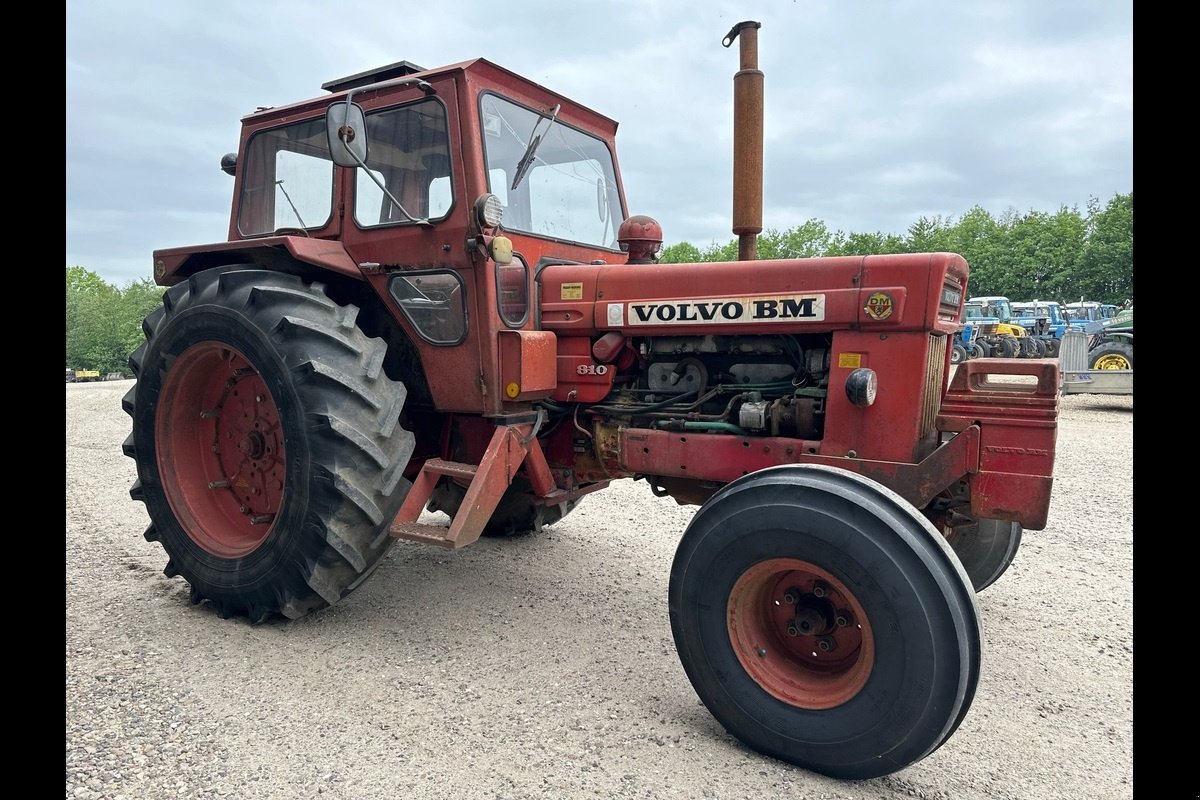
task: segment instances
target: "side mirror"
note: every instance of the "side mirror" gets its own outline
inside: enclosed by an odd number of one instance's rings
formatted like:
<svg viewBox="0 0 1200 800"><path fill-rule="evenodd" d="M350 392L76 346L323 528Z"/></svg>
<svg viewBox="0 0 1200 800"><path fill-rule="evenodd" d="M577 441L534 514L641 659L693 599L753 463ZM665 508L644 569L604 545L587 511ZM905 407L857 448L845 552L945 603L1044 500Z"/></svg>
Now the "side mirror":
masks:
<svg viewBox="0 0 1200 800"><path fill-rule="evenodd" d="M355 167L366 164L368 153L368 142L364 112L360 106L347 101L331 105L326 113L328 142L332 159L339 167Z"/></svg>

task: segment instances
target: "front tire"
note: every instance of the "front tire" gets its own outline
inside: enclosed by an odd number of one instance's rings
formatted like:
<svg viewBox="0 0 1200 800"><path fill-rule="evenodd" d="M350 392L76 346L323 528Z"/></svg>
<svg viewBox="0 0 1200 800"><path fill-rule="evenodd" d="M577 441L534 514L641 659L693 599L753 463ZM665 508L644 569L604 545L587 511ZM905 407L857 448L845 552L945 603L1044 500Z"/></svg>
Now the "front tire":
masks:
<svg viewBox="0 0 1200 800"><path fill-rule="evenodd" d="M406 388L383 373L385 342L366 336L357 325L358 308L331 300L323 284L272 271L225 267L197 273L164 293L162 306L143 322L146 339L128 361L137 380L122 402L133 423L123 450L136 461L138 477L129 494L144 503L151 520L146 539L159 542L169 556L164 574L181 576L190 584L192 602L209 601L223 618L243 614L256 623L278 614L294 619L335 603L362 583L394 542L387 530L410 486L402 474L413 448L413 435L398 425Z"/></svg>
<svg viewBox="0 0 1200 800"><path fill-rule="evenodd" d="M1093 349L1089 354L1089 370L1132 370L1132 356L1133 350L1132 345L1122 342L1110 342Z"/></svg>
<svg viewBox="0 0 1200 800"><path fill-rule="evenodd" d="M1015 522L984 518L974 523L950 529L947 539L967 574L975 591L981 592L996 582L1013 562L1021 543L1023 528Z"/></svg>
<svg viewBox="0 0 1200 800"><path fill-rule="evenodd" d="M941 534L916 509L881 484L838 468L790 465L762 470L728 484L702 505L680 541L670 576L669 609L673 635L683 667L704 705L729 732L760 753L836 778L865 779L893 773L929 755L957 729L972 702L979 675L981 644L979 611L966 574Z"/></svg>

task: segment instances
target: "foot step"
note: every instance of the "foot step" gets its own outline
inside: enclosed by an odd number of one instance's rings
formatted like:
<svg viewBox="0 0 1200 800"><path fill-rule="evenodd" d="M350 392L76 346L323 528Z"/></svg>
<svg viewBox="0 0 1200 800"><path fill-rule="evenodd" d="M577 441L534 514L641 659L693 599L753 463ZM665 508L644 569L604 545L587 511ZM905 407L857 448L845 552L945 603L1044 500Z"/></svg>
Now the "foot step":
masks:
<svg viewBox="0 0 1200 800"><path fill-rule="evenodd" d="M390 529L390 535L396 538L431 544L446 548L454 548L455 543L445 537L450 529L445 526L415 522L393 524Z"/></svg>
<svg viewBox="0 0 1200 800"><path fill-rule="evenodd" d="M424 471L455 478L470 480L474 477L478 469L477 465L432 458L425 461L423 467Z"/></svg>

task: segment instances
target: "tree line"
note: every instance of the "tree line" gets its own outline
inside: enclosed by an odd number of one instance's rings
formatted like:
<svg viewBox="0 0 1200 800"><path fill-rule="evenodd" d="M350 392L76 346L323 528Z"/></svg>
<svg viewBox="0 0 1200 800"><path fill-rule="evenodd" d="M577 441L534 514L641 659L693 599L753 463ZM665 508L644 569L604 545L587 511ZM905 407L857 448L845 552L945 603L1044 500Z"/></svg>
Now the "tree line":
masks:
<svg viewBox="0 0 1200 800"><path fill-rule="evenodd" d="M997 217L977 205L958 218L922 217L912 224L905 235L831 232L821 220L811 220L786 231L766 230L757 237L757 258L764 259L945 251L961 254L971 266L968 290L971 296L1000 295L1014 301L1055 300L1066 303L1083 299L1118 304L1133 298L1133 194L1116 194L1104 205L1092 197L1084 210L1062 207L1057 213L1009 211ZM663 248L661 263L687 263L737 260L739 243L736 238L723 245L713 243L703 250L686 241Z"/></svg>
<svg viewBox="0 0 1200 800"><path fill-rule="evenodd" d="M823 222L813 219L786 231L768 230L757 236L758 259L944 251L960 253L971 264L970 295L1003 295L1015 301L1040 299L1068 302L1084 299L1117 304L1133 298L1133 194L1117 194L1103 206L1093 197L1084 210L1063 207L1055 213L1009 211L996 218L978 205L958 218L921 218L911 225L905 235L830 232ZM82 266L66 268L66 367L129 375L128 357L143 340L142 319L160 305L163 289L147 278L117 288ZM703 250L686 241L663 248L662 263L688 263L737 260L739 242L734 238L724 245L711 244Z"/></svg>
<svg viewBox="0 0 1200 800"><path fill-rule="evenodd" d="M148 277L121 287L114 287L95 273L80 266L66 268L66 367L75 370L97 370L103 375L119 373L127 377L131 376L127 363L129 356L144 340L141 324L144 317L159 306L164 288L155 285Z"/></svg>

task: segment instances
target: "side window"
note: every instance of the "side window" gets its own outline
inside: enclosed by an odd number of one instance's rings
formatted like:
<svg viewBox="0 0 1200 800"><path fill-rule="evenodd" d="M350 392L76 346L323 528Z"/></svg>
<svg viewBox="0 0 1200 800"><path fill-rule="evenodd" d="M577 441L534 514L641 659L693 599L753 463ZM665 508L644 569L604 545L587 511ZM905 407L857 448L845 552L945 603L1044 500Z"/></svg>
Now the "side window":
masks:
<svg viewBox="0 0 1200 800"><path fill-rule="evenodd" d="M280 229L312 229L324 227L330 219L332 210L333 164L330 158L323 120L317 119L261 132L255 135L248 144L244 164L238 168L244 171L238 210L238 230L243 235L249 236L270 234Z"/></svg>
<svg viewBox="0 0 1200 800"><path fill-rule="evenodd" d="M397 303L408 320L422 337L434 345L452 345L460 343L465 338L467 327L466 293L460 277L452 271L436 271L432 272L394 274L389 283L389 293Z"/></svg>
<svg viewBox="0 0 1200 800"><path fill-rule="evenodd" d="M508 265L496 264L496 270L498 310L503 321L510 327L518 327L527 320L529 308L529 287L528 267L520 257L514 256L513 261Z"/></svg>
<svg viewBox="0 0 1200 800"><path fill-rule="evenodd" d="M276 183L276 196L274 200L274 229L321 227L329 217L331 208L331 163L328 159L284 150L277 154Z"/></svg>
<svg viewBox="0 0 1200 800"><path fill-rule="evenodd" d="M444 217L450 210L453 200L450 166L451 161L445 109L439 101L431 99L366 115L370 143L367 164L372 176L356 172L354 219L359 226L366 227L410 222L415 219L436 219ZM387 194L379 185L387 187Z"/></svg>

